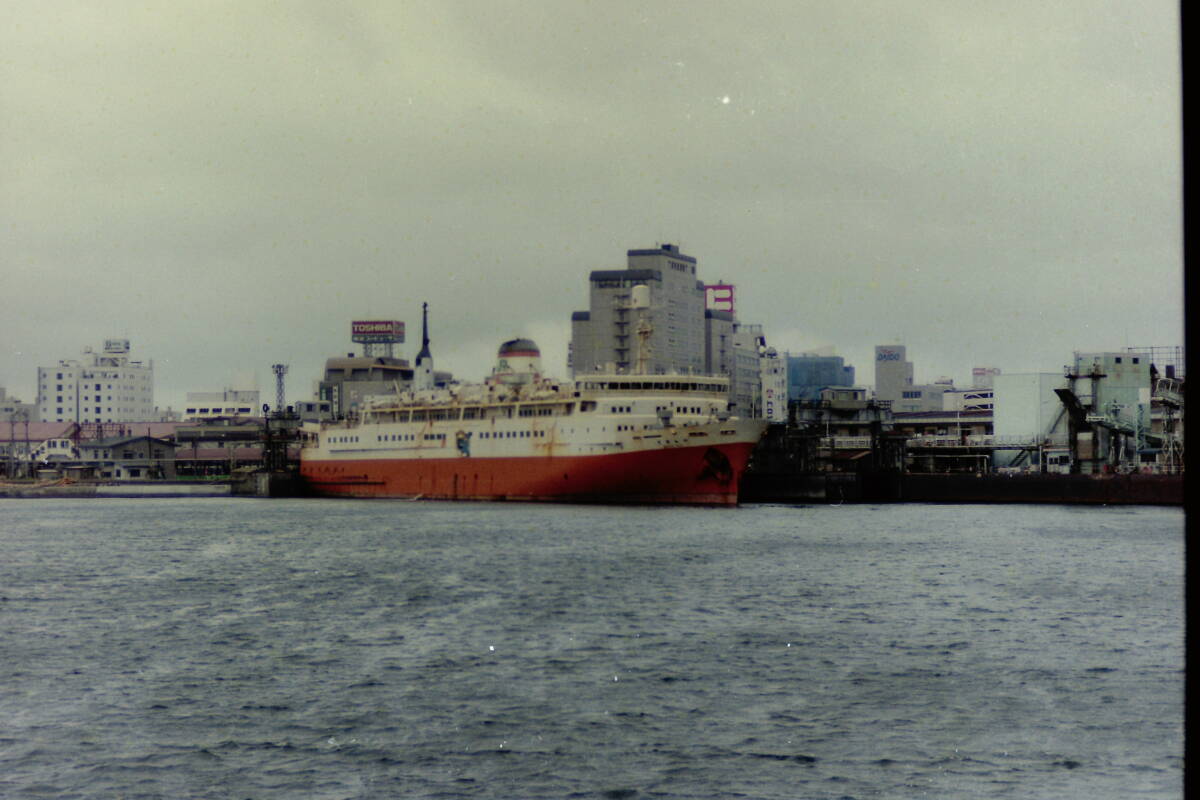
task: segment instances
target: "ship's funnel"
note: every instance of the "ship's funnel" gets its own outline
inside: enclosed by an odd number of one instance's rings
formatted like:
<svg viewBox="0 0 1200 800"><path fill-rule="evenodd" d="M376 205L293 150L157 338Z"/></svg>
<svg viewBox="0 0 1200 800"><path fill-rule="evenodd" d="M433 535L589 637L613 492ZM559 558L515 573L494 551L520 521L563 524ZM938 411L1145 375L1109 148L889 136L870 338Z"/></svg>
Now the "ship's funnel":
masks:
<svg viewBox="0 0 1200 800"><path fill-rule="evenodd" d="M500 346L497 357L497 362L492 374L492 381L507 385L519 385L531 383L540 378L542 371L540 360L540 352L537 346L532 340L525 338L508 340Z"/></svg>

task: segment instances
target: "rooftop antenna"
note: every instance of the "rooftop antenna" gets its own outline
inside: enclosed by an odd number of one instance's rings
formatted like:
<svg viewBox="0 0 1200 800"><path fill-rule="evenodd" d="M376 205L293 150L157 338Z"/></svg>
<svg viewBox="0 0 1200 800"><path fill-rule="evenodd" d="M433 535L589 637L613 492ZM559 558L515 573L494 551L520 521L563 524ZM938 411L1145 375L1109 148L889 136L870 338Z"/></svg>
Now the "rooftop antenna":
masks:
<svg viewBox="0 0 1200 800"><path fill-rule="evenodd" d="M282 414L285 407L285 377L288 371L288 366L285 364L278 363L271 366L276 378L276 414Z"/></svg>

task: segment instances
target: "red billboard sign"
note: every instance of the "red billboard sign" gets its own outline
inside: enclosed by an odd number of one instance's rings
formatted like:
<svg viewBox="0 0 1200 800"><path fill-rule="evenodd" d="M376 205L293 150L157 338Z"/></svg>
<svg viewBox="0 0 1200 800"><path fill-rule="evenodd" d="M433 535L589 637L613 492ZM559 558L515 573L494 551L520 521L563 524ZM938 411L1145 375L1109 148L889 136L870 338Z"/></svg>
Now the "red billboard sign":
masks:
<svg viewBox="0 0 1200 800"><path fill-rule="evenodd" d="M706 301L706 308L710 310L728 311L732 314L735 310L734 296L735 290L734 285L726 284L705 285Z"/></svg>

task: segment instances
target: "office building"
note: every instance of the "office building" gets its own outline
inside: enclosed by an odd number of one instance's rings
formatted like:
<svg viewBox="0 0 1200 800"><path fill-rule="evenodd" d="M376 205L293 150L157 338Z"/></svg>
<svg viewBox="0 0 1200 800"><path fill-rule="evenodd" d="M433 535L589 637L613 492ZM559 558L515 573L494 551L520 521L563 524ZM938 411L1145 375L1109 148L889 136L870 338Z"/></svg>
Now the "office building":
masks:
<svg viewBox="0 0 1200 800"><path fill-rule="evenodd" d="M881 345L875 347L875 394L877 400L890 403L893 412L912 412L943 411L943 394L954 388L950 379L943 379L930 384L915 384L913 380L913 365L906 357L906 347L902 345Z"/></svg>
<svg viewBox="0 0 1200 800"><path fill-rule="evenodd" d="M32 403L23 403L17 398L7 395L5 387L0 386L0 422L12 420L31 421L39 421L37 405Z"/></svg>
<svg viewBox="0 0 1200 800"><path fill-rule="evenodd" d="M263 414L260 404L260 395L258 390L242 390L226 389L220 392L188 392L186 398L185 419L193 421L229 417L259 416Z"/></svg>
<svg viewBox="0 0 1200 800"><path fill-rule="evenodd" d="M802 401L813 402L819 400L822 389L833 387L851 387L855 385L855 370L853 366L847 366L842 357L833 355L822 355L814 353L804 353L793 355L789 353L786 358L788 389L788 399L792 401Z"/></svg>
<svg viewBox="0 0 1200 800"><path fill-rule="evenodd" d="M671 373L721 375L730 378L730 410L737 415L758 417L764 415L763 365L766 349L761 325L741 323L737 319L733 304L734 286L723 283L707 285L697 279L696 259L680 252L677 245L664 244L657 248L628 250L625 270L596 270L589 274L589 310L573 312L568 370L572 377L611 371L656 374Z"/></svg>
<svg viewBox="0 0 1200 800"><path fill-rule="evenodd" d="M779 424L788 422L788 392L787 361L774 348L766 347L760 361L760 382L762 399L760 416L769 422Z"/></svg>
<svg viewBox="0 0 1200 800"><path fill-rule="evenodd" d="M595 270L589 274L589 310L572 313L571 376L615 370L629 372L637 368L640 354L645 373L705 373L705 287L696 277L696 259L680 252L677 245L665 244L658 248L627 250L627 268L619 270ZM632 289L638 285L649 287L649 302L646 308L634 308ZM643 341L638 335L639 326L649 327Z"/></svg>

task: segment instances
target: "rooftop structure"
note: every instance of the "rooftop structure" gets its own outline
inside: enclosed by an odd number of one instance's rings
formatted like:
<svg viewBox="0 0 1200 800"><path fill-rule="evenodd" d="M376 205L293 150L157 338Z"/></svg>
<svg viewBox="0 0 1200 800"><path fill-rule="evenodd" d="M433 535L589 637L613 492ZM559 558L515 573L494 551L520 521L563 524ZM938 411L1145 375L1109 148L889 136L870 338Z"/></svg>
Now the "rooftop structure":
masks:
<svg viewBox="0 0 1200 800"><path fill-rule="evenodd" d="M1153 366L1158 376L1181 380L1185 379L1186 366L1185 349L1181 346L1148 346L1146 347L1126 347L1125 352L1139 357Z"/></svg>
<svg viewBox="0 0 1200 800"><path fill-rule="evenodd" d="M184 416L188 420L213 419L223 417L256 416L260 415L260 394L258 390L244 390L226 389L219 392L187 392Z"/></svg>

